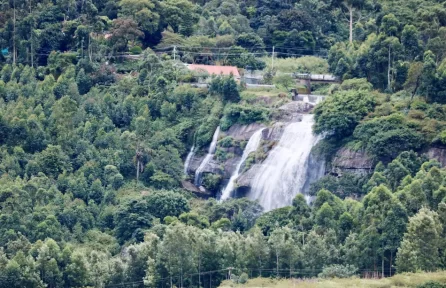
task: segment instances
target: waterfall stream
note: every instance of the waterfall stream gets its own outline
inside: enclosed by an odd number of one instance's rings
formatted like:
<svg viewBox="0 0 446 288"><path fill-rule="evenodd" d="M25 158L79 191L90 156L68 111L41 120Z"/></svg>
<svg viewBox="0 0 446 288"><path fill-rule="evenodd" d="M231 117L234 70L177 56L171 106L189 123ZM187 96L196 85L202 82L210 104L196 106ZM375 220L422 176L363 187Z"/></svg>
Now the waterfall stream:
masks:
<svg viewBox="0 0 446 288"><path fill-rule="evenodd" d="M189 170L189 166L193 156L194 156L195 152L195 145L193 145L190 150L185 161L184 168L184 174L187 175Z"/></svg>
<svg viewBox="0 0 446 288"><path fill-rule="evenodd" d="M302 193L307 181L308 174L313 171L308 171L310 154L312 148L318 141L320 137L315 136L312 131L313 119L313 115L303 115L302 121L288 124L276 146L271 150L266 159L260 166L251 182L251 189L248 195L250 199L259 201L266 211L286 206L291 204L293 199L298 193Z"/></svg>
<svg viewBox="0 0 446 288"><path fill-rule="evenodd" d="M202 179L202 173L207 164L211 161L215 153L219 134L220 132L220 126L218 126L214 133L211 144L210 144L209 148L208 153L203 160L200 165L195 172L194 184L198 187L201 185Z"/></svg>
<svg viewBox="0 0 446 288"><path fill-rule="evenodd" d="M234 171L230 178L229 182L225 188L222 193L221 200L225 200L231 196L231 192L233 191L235 186L235 182L239 175L240 169L241 167L248 157L250 153L256 151L260 143L262 136L262 131L265 129L261 129L254 133L250 138L243 152L243 154Z"/></svg>

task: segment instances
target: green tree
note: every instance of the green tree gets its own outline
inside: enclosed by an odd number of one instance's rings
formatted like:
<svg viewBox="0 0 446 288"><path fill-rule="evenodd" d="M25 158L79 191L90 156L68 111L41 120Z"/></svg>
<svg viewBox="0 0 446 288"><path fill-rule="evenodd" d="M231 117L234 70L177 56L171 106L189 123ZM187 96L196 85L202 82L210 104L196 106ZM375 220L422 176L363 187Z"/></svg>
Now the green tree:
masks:
<svg viewBox="0 0 446 288"><path fill-rule="evenodd" d="M64 171L71 171L71 164L68 157L62 150L60 146L49 145L48 147L37 156L36 161L40 168L46 175L50 177L57 178L58 175Z"/></svg>
<svg viewBox="0 0 446 288"><path fill-rule="evenodd" d="M274 77L273 82L273 83L281 88L288 90L295 85L295 81L294 80L291 76L287 74L282 74L284 75L278 75Z"/></svg>
<svg viewBox="0 0 446 288"><path fill-rule="evenodd" d="M273 253L275 258L276 270L277 277L281 276L280 275L279 269L282 269L287 266L289 270L290 276L291 276L294 265L300 251L298 249L293 238L292 231L289 227L281 227L273 231L269 237L268 243L270 244L270 248ZM285 266L283 264L287 265Z"/></svg>
<svg viewBox="0 0 446 288"><path fill-rule="evenodd" d="M214 78L213 78L211 83L210 86L209 91L218 95L222 98L223 101L228 102L235 102L235 103L240 101L240 96L238 88L236 83L232 76L228 76L224 77L222 76L218 76Z"/></svg>
<svg viewBox="0 0 446 288"><path fill-rule="evenodd" d="M86 74L83 68L81 68L78 73L76 77L76 81L79 91L80 94L83 95L89 92L89 91L92 86L91 80L90 76Z"/></svg>
<svg viewBox="0 0 446 288"><path fill-rule="evenodd" d="M440 263L439 252L441 240L441 232L443 228L438 218L438 214L426 208L422 208L416 215L410 218L406 233L405 234L397 255L396 264L399 272L409 271L413 272L418 271L434 271L440 268Z"/></svg>
<svg viewBox="0 0 446 288"><path fill-rule="evenodd" d="M341 139L350 136L359 122L366 114L372 110L375 105L375 101L369 93L358 91L343 91L336 94L326 100L322 105L318 105L314 110L315 123L314 127L314 131L319 134L326 132L331 136L337 139Z"/></svg>

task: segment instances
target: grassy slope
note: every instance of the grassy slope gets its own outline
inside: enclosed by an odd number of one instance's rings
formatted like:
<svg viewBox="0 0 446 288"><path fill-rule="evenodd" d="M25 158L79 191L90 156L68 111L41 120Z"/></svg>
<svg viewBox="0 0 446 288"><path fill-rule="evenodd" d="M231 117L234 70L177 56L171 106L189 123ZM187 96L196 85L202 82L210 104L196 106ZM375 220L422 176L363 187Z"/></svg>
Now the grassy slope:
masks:
<svg viewBox="0 0 446 288"><path fill-rule="evenodd" d="M280 288L296 287L303 288L339 288L343 287L372 288L410 287L415 287L420 284L424 283L431 280L440 282L441 283L446 283L446 271L441 272L429 273L415 273L399 274L392 277L378 280L353 278L349 279L338 279L324 280L320 279L298 280L290 280L286 279L282 280L278 280L266 278L258 278L249 280L245 285L236 285L231 281L226 281L221 284L220 288L239 287L257 287Z"/></svg>

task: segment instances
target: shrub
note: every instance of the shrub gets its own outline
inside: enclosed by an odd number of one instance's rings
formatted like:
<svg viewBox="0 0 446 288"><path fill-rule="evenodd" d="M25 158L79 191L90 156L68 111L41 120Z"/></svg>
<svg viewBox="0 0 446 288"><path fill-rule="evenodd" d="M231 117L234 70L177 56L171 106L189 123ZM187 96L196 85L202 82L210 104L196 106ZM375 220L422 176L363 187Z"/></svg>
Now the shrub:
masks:
<svg viewBox="0 0 446 288"><path fill-rule="evenodd" d="M263 122L268 120L270 113L268 109L262 107L239 105L241 104L235 104L231 105L227 105L224 111L224 116L221 122L222 129L225 130L229 129L229 127L237 123L242 124L248 124L256 122Z"/></svg>
<svg viewBox="0 0 446 288"><path fill-rule="evenodd" d="M317 106L314 110L314 115L315 121L314 130L317 134L321 134L325 132L337 139L342 139L351 135L362 118L372 111L375 105L375 100L368 92L362 91L342 91L328 98L322 104Z"/></svg>
<svg viewBox="0 0 446 288"><path fill-rule="evenodd" d="M357 126L353 135L364 143L369 154L376 157L385 159L394 158L402 151L415 150L420 149L425 143L425 137L421 133L417 132L412 122L407 121L403 114L397 114L376 118L365 122Z"/></svg>
<svg viewBox="0 0 446 288"><path fill-rule="evenodd" d="M425 118L425 114L421 111L417 110L410 110L408 114L408 118L409 117L413 119L417 119L421 120Z"/></svg>
<svg viewBox="0 0 446 288"><path fill-rule="evenodd" d="M142 48L139 46L136 46L132 47L129 51L131 54L138 55L142 53Z"/></svg>
<svg viewBox="0 0 446 288"><path fill-rule="evenodd" d="M358 269L358 268L352 265L344 265L334 264L336 265L332 265L324 267L322 272L318 276L321 278L349 278L353 276L357 273Z"/></svg>
<svg viewBox="0 0 446 288"><path fill-rule="evenodd" d="M203 186L207 188L209 190L214 192L217 191L220 186L222 178L220 175L216 174L205 174L203 180Z"/></svg>
<svg viewBox="0 0 446 288"><path fill-rule="evenodd" d="M372 84L367 81L367 79L361 78L353 78L355 79L350 79L346 80L340 85L339 89L342 90L346 91L347 90L357 90L372 91L373 87Z"/></svg>
<svg viewBox="0 0 446 288"><path fill-rule="evenodd" d="M422 284L417 286L417 288L445 288L446 286L446 285L435 281L429 281L427 282L426 282Z"/></svg>
<svg viewBox="0 0 446 288"><path fill-rule="evenodd" d="M158 191L148 195L143 199L146 201L148 210L154 216L158 218L163 219L167 216L179 216L184 212L188 212L190 209L189 204L186 198L182 195L178 193L171 191Z"/></svg>
<svg viewBox="0 0 446 288"><path fill-rule="evenodd" d="M243 284L247 283L247 282L249 278L248 274L246 273L242 273L239 278L238 283Z"/></svg>
<svg viewBox="0 0 446 288"><path fill-rule="evenodd" d="M446 130L441 132L435 137L435 140L434 138L433 143L446 145Z"/></svg>
<svg viewBox="0 0 446 288"><path fill-rule="evenodd" d="M234 146L234 141L233 137L229 136L228 136L224 138L219 141L219 145L222 147L227 148Z"/></svg>

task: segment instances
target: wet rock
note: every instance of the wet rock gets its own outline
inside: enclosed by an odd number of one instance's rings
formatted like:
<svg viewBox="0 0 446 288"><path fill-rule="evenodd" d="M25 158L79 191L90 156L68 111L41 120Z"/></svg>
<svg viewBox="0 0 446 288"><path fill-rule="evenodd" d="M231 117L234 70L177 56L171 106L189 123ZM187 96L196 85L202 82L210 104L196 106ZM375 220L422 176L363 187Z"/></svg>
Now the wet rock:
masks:
<svg viewBox="0 0 446 288"><path fill-rule="evenodd" d="M252 180L253 180L257 172L261 165L262 164L254 164L250 169L245 172L241 174L237 180L237 186L240 188L250 188Z"/></svg>
<svg viewBox="0 0 446 288"><path fill-rule="evenodd" d="M241 158L242 157L238 156L227 160L223 163L224 170L222 171L224 172L222 176L223 176L223 179L229 179L235 170Z"/></svg>
<svg viewBox="0 0 446 288"><path fill-rule="evenodd" d="M289 122L297 122L302 120L302 114L304 114L308 113L313 109L315 105L314 104L300 101L292 101L278 108L276 112L275 113L274 118L278 121L291 123Z"/></svg>
<svg viewBox="0 0 446 288"><path fill-rule="evenodd" d="M332 163L333 170L332 172L336 174L341 174L344 172L349 172L357 174L364 174L369 173L373 170L375 162L366 154L366 152L362 150L358 151L354 151L350 149L346 148L341 148L336 154Z"/></svg>
<svg viewBox="0 0 446 288"><path fill-rule="evenodd" d="M243 140L248 141L251 136L257 131L261 129L266 127L264 124L260 123L251 123L253 124L245 125L236 124L232 126L231 126L229 130L225 132L226 135L232 137L236 140Z"/></svg>
<svg viewBox="0 0 446 288"><path fill-rule="evenodd" d="M262 133L262 140L269 141L279 141L284 131L284 130L289 123L280 122L276 122L272 127L269 127L263 130Z"/></svg>
<svg viewBox="0 0 446 288"><path fill-rule="evenodd" d="M192 183L188 181L182 181L182 187L186 190L191 192L197 195L198 196L207 198L212 196L212 193L204 188L203 186L197 187Z"/></svg>

